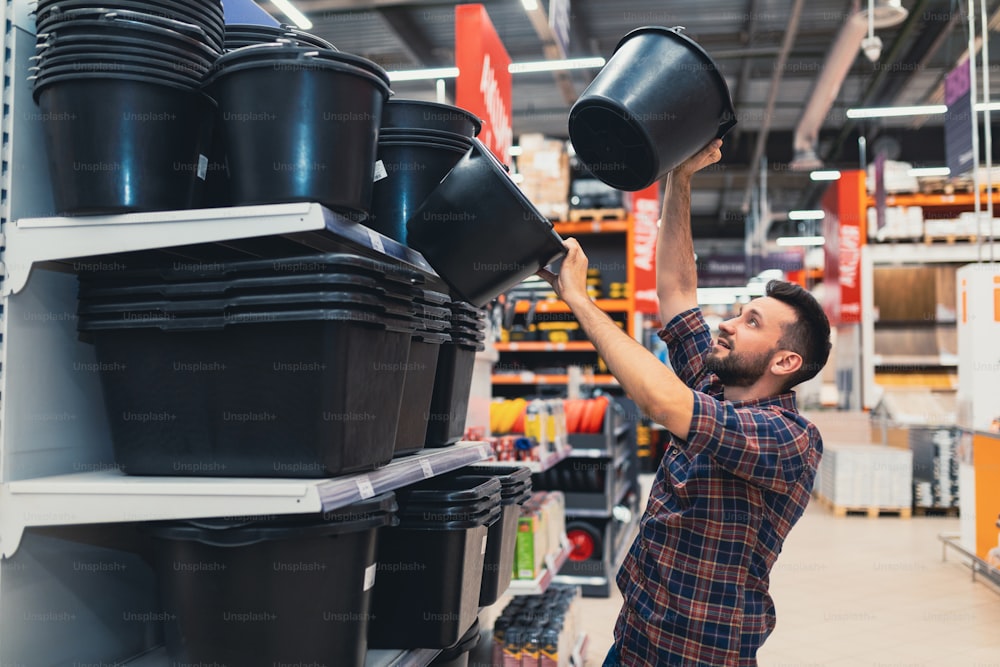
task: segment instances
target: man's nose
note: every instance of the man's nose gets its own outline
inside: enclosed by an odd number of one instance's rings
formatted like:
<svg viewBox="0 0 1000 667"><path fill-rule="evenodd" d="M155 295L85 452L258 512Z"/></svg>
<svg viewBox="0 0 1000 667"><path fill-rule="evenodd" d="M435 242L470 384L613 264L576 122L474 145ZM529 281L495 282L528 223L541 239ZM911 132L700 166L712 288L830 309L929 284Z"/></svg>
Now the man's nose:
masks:
<svg viewBox="0 0 1000 667"><path fill-rule="evenodd" d="M722 321L719 325L719 329L728 335L731 335L734 331L734 319Z"/></svg>

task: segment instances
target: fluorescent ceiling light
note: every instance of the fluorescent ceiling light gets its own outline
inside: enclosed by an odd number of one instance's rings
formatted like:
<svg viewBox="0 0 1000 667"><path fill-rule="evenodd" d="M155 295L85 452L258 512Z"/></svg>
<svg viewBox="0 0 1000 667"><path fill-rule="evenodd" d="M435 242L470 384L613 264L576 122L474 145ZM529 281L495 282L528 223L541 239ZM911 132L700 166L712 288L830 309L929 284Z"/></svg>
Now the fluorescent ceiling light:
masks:
<svg viewBox="0 0 1000 667"><path fill-rule="evenodd" d="M950 169L947 167L926 167L924 168L912 168L908 170L908 174L915 177L922 176L950 176Z"/></svg>
<svg viewBox="0 0 1000 667"><path fill-rule="evenodd" d="M821 246L825 244L825 238L821 236L802 236L800 237L780 237L776 239L776 244L779 246L789 247L800 246Z"/></svg>
<svg viewBox="0 0 1000 667"><path fill-rule="evenodd" d="M587 58L582 58L555 60L534 61L521 63L514 63L510 64L508 69L511 74L520 73L541 72L576 69L597 68L603 67L606 61L601 57L591 57Z"/></svg>
<svg viewBox="0 0 1000 667"><path fill-rule="evenodd" d="M537 0L520 0L525 10L530 12L537 10L539 6Z"/></svg>
<svg viewBox="0 0 1000 667"><path fill-rule="evenodd" d="M841 179L841 172L836 170L818 170L810 172L810 179L814 181L835 181Z"/></svg>
<svg viewBox="0 0 1000 667"><path fill-rule="evenodd" d="M391 82L426 80L436 79L457 78L460 70L456 67L445 67L443 68L433 68L410 70L400 70L387 72Z"/></svg>
<svg viewBox="0 0 1000 667"><path fill-rule="evenodd" d="M272 4L288 18L294 25L303 30L308 30L313 27L313 23L299 10L288 0L271 0Z"/></svg>
<svg viewBox="0 0 1000 667"><path fill-rule="evenodd" d="M821 220L826 216L823 210L794 210L788 212L787 217L788 220L800 221L809 220Z"/></svg>
<svg viewBox="0 0 1000 667"><path fill-rule="evenodd" d="M946 113L947 109L947 105L939 105L906 106L894 107L884 107L856 108L848 109L846 113L847 117L853 119L890 117L920 115L938 115Z"/></svg>

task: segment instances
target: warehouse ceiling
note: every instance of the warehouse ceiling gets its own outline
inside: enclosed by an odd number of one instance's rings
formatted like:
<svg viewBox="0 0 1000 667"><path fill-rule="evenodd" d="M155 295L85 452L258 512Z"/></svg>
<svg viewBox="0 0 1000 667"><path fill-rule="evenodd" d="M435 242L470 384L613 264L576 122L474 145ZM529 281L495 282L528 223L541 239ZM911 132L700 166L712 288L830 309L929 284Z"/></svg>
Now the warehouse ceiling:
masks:
<svg viewBox="0 0 1000 667"><path fill-rule="evenodd" d="M857 42L867 35L867 19L859 35L854 16L868 5L868 0L570 0L570 39L566 57L610 56L622 35L642 25L680 26L712 55L729 84L739 123L726 139L722 164L696 177L692 203L696 238L743 238L748 211L756 210L754 193L766 180L766 202L777 219L790 209L816 206L826 184L810 182L809 171L795 168L796 128L801 125L799 148L812 147L824 168L859 168L863 154L870 161L878 150L890 158L924 166L945 165L943 115L855 121L845 116L847 108L944 103L943 78L967 56L969 44L968 2L941 0L901 0L909 15L899 24L874 30L883 43L878 59L871 61ZM454 3L423 0L294 0L315 25L310 31L331 41L341 50L366 56L390 70L454 66ZM514 133L539 132L566 139L569 106L597 73L595 69L513 75ZM513 62L539 61L551 56L551 38L518 0L485 0L485 6ZM392 84L397 97L435 99L434 80ZM992 63L1000 62L1000 40L993 39L993 26L1000 24L1000 0L985 1ZM843 58L832 55L843 29ZM786 232L787 222L775 222L770 235ZM1000 88L1000 74L991 77L994 90ZM843 77L831 76L842 62ZM547 11L549 0L542 1L539 12ZM975 2L978 23L981 2Z"/></svg>

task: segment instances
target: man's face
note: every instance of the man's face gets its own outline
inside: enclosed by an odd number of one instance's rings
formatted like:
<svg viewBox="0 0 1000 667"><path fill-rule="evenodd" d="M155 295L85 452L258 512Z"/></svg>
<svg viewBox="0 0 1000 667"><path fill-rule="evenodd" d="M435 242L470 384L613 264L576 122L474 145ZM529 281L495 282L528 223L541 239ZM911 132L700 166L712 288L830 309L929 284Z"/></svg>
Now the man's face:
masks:
<svg viewBox="0 0 1000 667"><path fill-rule="evenodd" d="M752 385L768 371L773 355L779 350L778 342L783 332L783 325L794 322L795 312L789 305L769 297L761 297L744 306L738 316L719 324L719 336L706 360L707 370L715 373L724 385L744 387Z"/></svg>

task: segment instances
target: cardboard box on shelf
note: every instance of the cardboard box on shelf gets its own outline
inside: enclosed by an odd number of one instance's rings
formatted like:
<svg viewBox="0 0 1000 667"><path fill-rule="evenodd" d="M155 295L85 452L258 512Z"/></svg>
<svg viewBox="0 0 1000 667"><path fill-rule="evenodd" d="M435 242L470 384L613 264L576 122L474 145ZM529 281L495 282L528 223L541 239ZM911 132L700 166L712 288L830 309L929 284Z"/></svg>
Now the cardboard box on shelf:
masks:
<svg viewBox="0 0 1000 667"><path fill-rule="evenodd" d="M525 195L543 215L555 220L565 220L568 216L568 199L570 180L569 157L563 140L546 138L543 134L532 133L520 135L519 143L522 152L517 160L517 170L521 177L520 188Z"/></svg>

